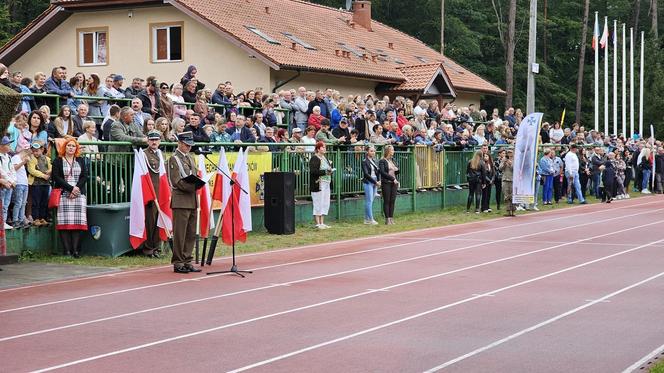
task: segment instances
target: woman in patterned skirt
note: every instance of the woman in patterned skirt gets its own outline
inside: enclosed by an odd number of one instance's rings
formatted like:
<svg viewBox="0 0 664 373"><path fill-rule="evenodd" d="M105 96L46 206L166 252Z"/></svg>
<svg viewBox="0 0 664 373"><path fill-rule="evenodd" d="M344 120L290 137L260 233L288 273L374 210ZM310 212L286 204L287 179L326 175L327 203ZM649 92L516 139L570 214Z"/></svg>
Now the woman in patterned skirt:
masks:
<svg viewBox="0 0 664 373"><path fill-rule="evenodd" d="M54 160L52 169L53 175L54 188L61 188L62 192L57 210L57 221L56 228L59 232L64 248L64 255L71 255L76 258L80 257L80 238L81 232L87 230L85 185L87 180L87 171L84 158L80 157L80 147L75 138L68 138L58 152L59 157Z"/></svg>

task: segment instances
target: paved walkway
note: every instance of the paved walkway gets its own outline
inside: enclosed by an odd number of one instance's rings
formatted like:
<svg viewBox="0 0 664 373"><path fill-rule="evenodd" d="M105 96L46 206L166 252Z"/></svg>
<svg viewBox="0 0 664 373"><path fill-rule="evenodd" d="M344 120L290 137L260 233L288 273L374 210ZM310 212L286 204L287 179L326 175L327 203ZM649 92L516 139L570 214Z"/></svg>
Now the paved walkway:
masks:
<svg viewBox="0 0 664 373"><path fill-rule="evenodd" d="M116 268L86 266L62 264L32 263L20 263L18 264L6 265L1 267L0 276L0 289L13 287L47 281L60 280L105 273L116 272L120 270Z"/></svg>

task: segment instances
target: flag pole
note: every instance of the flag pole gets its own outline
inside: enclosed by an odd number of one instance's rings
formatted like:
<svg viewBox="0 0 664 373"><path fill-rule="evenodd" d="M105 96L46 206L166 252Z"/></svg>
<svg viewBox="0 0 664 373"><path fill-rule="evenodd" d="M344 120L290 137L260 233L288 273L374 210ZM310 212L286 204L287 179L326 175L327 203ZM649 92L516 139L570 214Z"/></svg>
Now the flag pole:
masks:
<svg viewBox="0 0 664 373"><path fill-rule="evenodd" d="M641 39L640 62L640 67L639 90L639 134L643 137L644 132L643 123L643 108L644 104L643 100L644 84L644 33L642 30L641 35Z"/></svg>
<svg viewBox="0 0 664 373"><path fill-rule="evenodd" d="M618 115L617 92L617 85L618 87L617 78L617 63L618 59L617 38L617 22L618 21L614 20L613 27L613 46L614 50L613 69L613 134L616 135L618 134Z"/></svg>
<svg viewBox="0 0 664 373"><path fill-rule="evenodd" d="M605 41L604 48L604 132L605 136L608 135L609 129L609 94L608 64L608 52L609 48L608 39L608 35ZM608 33L608 17L605 17L604 24L604 31Z"/></svg>
<svg viewBox="0 0 664 373"><path fill-rule="evenodd" d="M634 117L635 106L634 101L634 37L633 39L634 32L633 28L630 28L630 136L633 136L635 128L634 127L635 122Z"/></svg>
<svg viewBox="0 0 664 373"><path fill-rule="evenodd" d="M622 90L621 106L622 112L622 133L624 137L627 137L627 131L626 127L627 119L627 104L626 99L627 97L626 84L626 26L624 23L622 26Z"/></svg>
<svg viewBox="0 0 664 373"><path fill-rule="evenodd" d="M595 12L595 19L594 38L596 39L594 51L594 127L595 131L599 131L599 74L598 70L599 58L599 47L598 16L598 12Z"/></svg>

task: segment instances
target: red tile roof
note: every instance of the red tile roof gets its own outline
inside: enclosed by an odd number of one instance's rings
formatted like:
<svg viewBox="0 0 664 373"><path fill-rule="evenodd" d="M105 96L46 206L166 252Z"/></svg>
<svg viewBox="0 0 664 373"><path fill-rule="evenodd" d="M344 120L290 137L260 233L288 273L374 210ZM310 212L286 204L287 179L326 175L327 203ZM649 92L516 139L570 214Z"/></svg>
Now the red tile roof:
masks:
<svg viewBox="0 0 664 373"><path fill-rule="evenodd" d="M401 67L397 68L406 76L406 81L390 89L392 90L401 91L423 91L432 80L435 74L441 66L441 63L431 63L433 64L416 65Z"/></svg>
<svg viewBox="0 0 664 373"><path fill-rule="evenodd" d="M408 79L400 69L410 65L438 64L444 61L442 56L419 40L376 21L372 21L372 32L358 25L351 26L346 22L352 19L352 13L299 0L245 0L241 1L215 0L173 0L173 5L181 5L260 54L264 58L285 69L298 69L348 75L386 82L403 83ZM457 90L472 91L495 94L504 94L503 90L445 57L444 68ZM292 49L292 41L285 36L284 32L291 33L317 49L309 50L298 44ZM270 44L245 26L254 26L281 44ZM338 56L336 50L344 50L343 43L358 54L366 54L366 58L350 52L350 57Z"/></svg>

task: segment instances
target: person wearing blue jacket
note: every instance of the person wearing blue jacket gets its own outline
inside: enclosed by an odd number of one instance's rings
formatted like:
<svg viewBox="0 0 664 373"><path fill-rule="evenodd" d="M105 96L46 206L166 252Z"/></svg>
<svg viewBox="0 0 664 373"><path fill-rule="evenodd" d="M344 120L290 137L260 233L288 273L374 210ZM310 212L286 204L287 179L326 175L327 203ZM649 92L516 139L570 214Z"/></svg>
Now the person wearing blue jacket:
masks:
<svg viewBox="0 0 664 373"><path fill-rule="evenodd" d="M60 96L65 98L69 98L74 96L70 84L66 81L65 77L65 73L63 69L59 67L53 68L51 77L46 80L45 85L47 93L52 94L56 94Z"/></svg>
<svg viewBox="0 0 664 373"><path fill-rule="evenodd" d="M545 149L543 157L539 160L539 171L541 176L543 180L543 197L542 197L544 205L551 205L553 198L553 179L555 171L554 166L554 159L555 153L550 149Z"/></svg>

